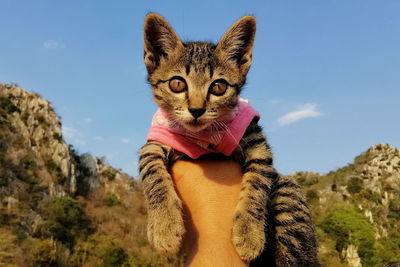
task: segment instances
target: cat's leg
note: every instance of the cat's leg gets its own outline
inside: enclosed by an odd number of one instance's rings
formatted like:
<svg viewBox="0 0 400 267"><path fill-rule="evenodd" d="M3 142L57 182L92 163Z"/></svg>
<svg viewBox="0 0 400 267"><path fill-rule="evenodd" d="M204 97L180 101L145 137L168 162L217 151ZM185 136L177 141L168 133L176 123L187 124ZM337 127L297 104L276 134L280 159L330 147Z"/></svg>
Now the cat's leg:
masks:
<svg viewBox="0 0 400 267"><path fill-rule="evenodd" d="M139 166L139 170L142 181L142 185L148 209L148 218L147 231L149 242L158 250L165 253L173 254L179 251L185 231L182 215L182 204L174 188L174 184L168 171L168 159L172 149L167 146L155 141L150 141L142 147L140 153Z"/></svg>
<svg viewBox="0 0 400 267"><path fill-rule="evenodd" d="M256 123L252 123L248 128L244 136L240 142L239 152L243 154L243 175L239 197L239 201L233 219L233 226L232 237L233 243L239 255L243 260L250 261L260 255L264 248L266 238L264 230L266 226L268 213L266 208L270 190L272 185L277 178L277 174L272 165L272 154L260 127Z"/></svg>
<svg viewBox="0 0 400 267"><path fill-rule="evenodd" d="M297 184L286 177L280 177L276 185L272 190L271 194L270 211L270 222L271 236L267 245L267 249L272 251L277 267L296 266L308 266L313 267L320 266L317 256L317 246L315 229L313 225L310 213L306 202Z"/></svg>

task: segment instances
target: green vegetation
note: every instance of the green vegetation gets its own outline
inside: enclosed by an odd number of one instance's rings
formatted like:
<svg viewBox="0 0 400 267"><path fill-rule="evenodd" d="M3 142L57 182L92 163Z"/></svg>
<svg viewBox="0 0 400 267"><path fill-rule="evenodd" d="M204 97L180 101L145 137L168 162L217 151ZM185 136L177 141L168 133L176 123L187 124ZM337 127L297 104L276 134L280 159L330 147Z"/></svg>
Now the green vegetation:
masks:
<svg viewBox="0 0 400 267"><path fill-rule="evenodd" d="M123 266L127 266L128 260L128 255L123 248L119 245L117 241L107 236L101 235L92 235L85 241L78 244L75 251L74 255L72 257L72 264L75 265L80 266L84 264L88 266L102 266L106 267Z"/></svg>
<svg viewBox="0 0 400 267"><path fill-rule="evenodd" d="M74 199L71 198L71 197L65 196L55 198L48 203L44 208L47 219L53 220L61 224L70 228L85 228L88 222L83 210L79 203Z"/></svg>
<svg viewBox="0 0 400 267"><path fill-rule="evenodd" d="M29 113L26 111L25 111L21 113L20 117L21 119L24 123L26 126L28 123Z"/></svg>
<svg viewBox="0 0 400 267"><path fill-rule="evenodd" d="M65 196L53 199L44 205L43 210L44 216L47 221L42 226L40 230L41 237L46 238L51 237L65 244L72 245L76 238L83 237L88 233L89 222L82 208L78 202L70 197Z"/></svg>
<svg viewBox="0 0 400 267"><path fill-rule="evenodd" d="M354 194L359 193L361 191L363 183L361 178L356 177L351 177L347 184L347 191L348 189L349 193Z"/></svg>
<svg viewBox="0 0 400 267"><path fill-rule="evenodd" d="M319 195L317 191L313 189L311 189L306 192L306 196L307 202L312 203L310 202L318 201L319 197Z"/></svg>
<svg viewBox="0 0 400 267"><path fill-rule="evenodd" d="M114 170L108 169L104 171L103 170L102 175L104 175L109 181L113 181L116 177L116 171Z"/></svg>
<svg viewBox="0 0 400 267"><path fill-rule="evenodd" d="M9 113L20 112L20 109L14 105L14 104L11 100L12 96L8 95L10 96L0 96L0 108L4 110L5 112Z"/></svg>
<svg viewBox="0 0 400 267"><path fill-rule="evenodd" d="M68 229L64 226L58 222L50 220L49 221L45 221L39 228L37 233L39 237L44 238L54 239L66 244L72 242L72 238L68 231Z"/></svg>
<svg viewBox="0 0 400 267"><path fill-rule="evenodd" d="M109 195L105 198L104 203L107 206L112 207L110 206L120 205L121 203L119 199L115 194L110 194L112 195Z"/></svg>
<svg viewBox="0 0 400 267"><path fill-rule="evenodd" d="M103 265L112 267L115 266L121 266L126 262L128 257L123 248L119 247L108 247L99 255L102 260L103 260Z"/></svg>
<svg viewBox="0 0 400 267"><path fill-rule="evenodd" d="M360 197L367 199L374 202L376 204L382 204L382 196L381 194L377 192L373 192L370 190L366 189L362 189L360 192Z"/></svg>
<svg viewBox="0 0 400 267"><path fill-rule="evenodd" d="M307 187L309 187L319 182L319 176L317 173L309 172L298 172L293 175L293 178L301 185Z"/></svg>
<svg viewBox="0 0 400 267"><path fill-rule="evenodd" d="M390 231L388 234L388 238L382 239L382 241L378 243L377 255L376 259L377 263L376 265L379 266L383 266L383 264L385 264L389 262L400 262L400 233L397 231Z"/></svg>
<svg viewBox="0 0 400 267"><path fill-rule="evenodd" d="M60 166L51 159L48 159L45 164L47 169L52 176L56 178L59 183L63 184L67 179L64 174L63 174Z"/></svg>
<svg viewBox="0 0 400 267"><path fill-rule="evenodd" d="M400 200L399 198L395 198L391 200L390 199L389 206L389 217L390 217L396 220L400 220Z"/></svg>
<svg viewBox="0 0 400 267"><path fill-rule="evenodd" d="M54 133L53 136L54 139L60 142L63 140L62 137L62 135L57 133Z"/></svg>
<svg viewBox="0 0 400 267"><path fill-rule="evenodd" d="M44 127L49 127L50 125L48 121L46 119L44 115L40 114L41 115L37 115L36 119L37 119L38 124Z"/></svg>
<svg viewBox="0 0 400 267"><path fill-rule="evenodd" d="M319 225L336 243L336 250L341 251L351 244L355 245L359 248L358 251L363 264L370 266L374 264L373 259L375 255L375 244L374 231L373 227L365 217L351 205L337 205L332 210L323 220Z"/></svg>
<svg viewBox="0 0 400 267"><path fill-rule="evenodd" d="M47 240L34 240L30 241L32 242L29 253L30 253L31 261L33 266L44 267L50 267L57 266L57 257L56 250L51 240L45 239Z"/></svg>

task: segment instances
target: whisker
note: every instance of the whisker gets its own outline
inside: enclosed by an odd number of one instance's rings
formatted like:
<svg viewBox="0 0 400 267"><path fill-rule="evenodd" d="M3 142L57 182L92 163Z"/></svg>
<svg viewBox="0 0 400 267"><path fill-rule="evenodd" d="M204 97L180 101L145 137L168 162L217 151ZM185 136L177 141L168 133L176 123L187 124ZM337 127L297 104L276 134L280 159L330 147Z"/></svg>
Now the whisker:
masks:
<svg viewBox="0 0 400 267"><path fill-rule="evenodd" d="M237 144L238 142L238 146L243 157L245 156L244 153L242 146L240 144L240 140L237 140L233 134L231 132L228 126L223 122L215 121L217 124L218 125L224 129L227 133L228 134L234 139ZM245 140L246 144L248 143Z"/></svg>

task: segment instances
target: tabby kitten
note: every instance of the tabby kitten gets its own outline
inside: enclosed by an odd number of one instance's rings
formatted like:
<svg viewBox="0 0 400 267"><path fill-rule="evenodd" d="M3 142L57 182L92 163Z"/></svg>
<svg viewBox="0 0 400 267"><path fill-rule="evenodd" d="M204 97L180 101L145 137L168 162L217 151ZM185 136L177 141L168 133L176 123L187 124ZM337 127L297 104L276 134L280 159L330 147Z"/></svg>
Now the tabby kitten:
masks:
<svg viewBox="0 0 400 267"><path fill-rule="evenodd" d="M153 13L146 16L144 28L144 60L148 73L148 81L152 87L154 99L173 127L180 127L192 137L214 127L219 129L226 127L224 123L235 114L243 101L239 96L252 60L252 50L256 28L255 17L245 16L235 22L216 45L205 42L182 42L166 20L158 14ZM249 124L233 152L229 154L242 165L243 176L239 200L233 218L232 241L240 257L255 264L260 263L281 266L317 266L315 236L308 209L297 185L285 178L279 176L273 166L272 154L255 115ZM175 253L179 251L185 231L182 213L182 204L176 193L168 169L172 162L188 155L162 142L148 138L148 142L140 149L139 170L148 208L148 237L150 242L157 250L169 253ZM212 151L216 148L211 145L208 149Z"/></svg>

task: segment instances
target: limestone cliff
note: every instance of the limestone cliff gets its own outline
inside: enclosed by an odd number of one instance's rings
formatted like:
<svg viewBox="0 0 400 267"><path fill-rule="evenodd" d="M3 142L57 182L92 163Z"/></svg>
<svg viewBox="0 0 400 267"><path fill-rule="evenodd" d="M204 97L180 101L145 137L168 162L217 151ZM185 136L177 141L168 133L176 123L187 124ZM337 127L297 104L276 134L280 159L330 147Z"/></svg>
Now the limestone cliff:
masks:
<svg viewBox="0 0 400 267"><path fill-rule="evenodd" d="M129 266L174 265L174 259L168 259L152 251L145 238L145 229L146 211L143 205L143 198L138 183L130 176L106 164L100 159L88 154L80 155L63 140L61 122L50 103L39 95L22 89L14 85L0 84L0 266Z"/></svg>
<svg viewBox="0 0 400 267"><path fill-rule="evenodd" d="M355 158L354 162L342 168L324 175L313 173L296 173L292 176L303 186L304 192L311 207L319 231L320 243L320 255L327 266L342 264L346 266L381 266L390 262L396 262L400 261L400 212L400 150L388 144L377 144Z"/></svg>

